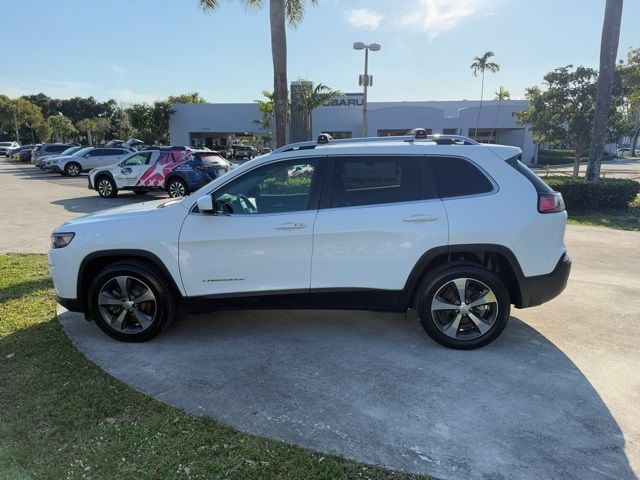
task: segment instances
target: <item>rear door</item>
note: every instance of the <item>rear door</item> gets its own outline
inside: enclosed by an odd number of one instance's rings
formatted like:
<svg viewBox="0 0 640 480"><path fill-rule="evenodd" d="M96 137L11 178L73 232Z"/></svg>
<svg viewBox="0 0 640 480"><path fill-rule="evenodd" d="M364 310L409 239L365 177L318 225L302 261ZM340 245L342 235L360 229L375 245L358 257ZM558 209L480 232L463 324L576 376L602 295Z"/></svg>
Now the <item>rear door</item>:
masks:
<svg viewBox="0 0 640 480"><path fill-rule="evenodd" d="M332 162L330 180L324 184L321 206L315 223L311 286L311 302L318 306L340 305L344 306L391 307L399 292L403 289L411 271L423 254L434 247L446 246L448 242L448 223L446 211L422 156L382 155L334 156Z"/></svg>

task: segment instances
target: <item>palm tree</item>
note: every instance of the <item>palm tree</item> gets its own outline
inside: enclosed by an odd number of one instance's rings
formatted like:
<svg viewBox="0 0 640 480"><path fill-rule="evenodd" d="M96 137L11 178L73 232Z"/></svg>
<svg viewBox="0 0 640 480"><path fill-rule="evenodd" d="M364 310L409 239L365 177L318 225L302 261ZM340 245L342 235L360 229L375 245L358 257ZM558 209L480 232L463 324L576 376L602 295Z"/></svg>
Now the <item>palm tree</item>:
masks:
<svg viewBox="0 0 640 480"><path fill-rule="evenodd" d="M329 102L336 97L342 95L341 91L333 90L325 84L320 83L314 88L310 82L299 79L301 87L298 94L296 105L296 109L303 114L305 122L305 127L307 140L311 140L312 132L312 114L315 109Z"/></svg>
<svg viewBox="0 0 640 480"><path fill-rule="evenodd" d="M608 122L610 111L612 86L619 42L623 0L607 0L603 25L600 50L600 68L598 77L595 110L592 131L588 165L586 175L586 179L590 181L597 181L600 175L600 171L606 126Z"/></svg>
<svg viewBox="0 0 640 480"><path fill-rule="evenodd" d="M252 120L252 123L259 125L265 130L269 131L270 137L273 137L272 127L274 114L274 96L273 92L267 90L263 90L262 93L266 100L257 99L253 101L258 103L258 110L262 115L261 119Z"/></svg>
<svg viewBox="0 0 640 480"><path fill-rule="evenodd" d="M290 26L294 28L302 21L305 11L305 0L269 0L270 12L271 41L274 79L274 111L276 134L276 146L280 147L286 143L288 94L286 24L287 19ZM219 0L198 0L198 3L204 11L214 11L218 6ZM263 0L241 0L247 7L260 8ZM309 0L311 4L317 4L319 0Z"/></svg>
<svg viewBox="0 0 640 480"><path fill-rule="evenodd" d="M494 73L500 70L499 64L488 60L495 55L493 51L486 51L483 55L474 57L474 61L470 67L473 71L474 76L477 76L480 71L482 80L481 87L481 92L480 103L478 111L477 120L475 129L474 138L477 138L477 133L480 117L483 99L485 70Z"/></svg>
<svg viewBox="0 0 640 480"><path fill-rule="evenodd" d="M493 127L490 133L489 138L491 138L496 127L499 117L501 107L501 103L505 100L510 99L510 93L504 86L500 86L498 91L495 92L494 100L498 100L498 105L495 122Z"/></svg>

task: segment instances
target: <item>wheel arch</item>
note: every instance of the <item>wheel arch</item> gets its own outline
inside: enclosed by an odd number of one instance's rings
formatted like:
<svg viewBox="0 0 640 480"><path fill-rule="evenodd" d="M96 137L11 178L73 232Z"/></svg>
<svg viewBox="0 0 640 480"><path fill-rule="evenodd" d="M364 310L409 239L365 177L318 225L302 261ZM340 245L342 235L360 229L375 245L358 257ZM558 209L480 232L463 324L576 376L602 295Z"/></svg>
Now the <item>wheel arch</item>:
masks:
<svg viewBox="0 0 640 480"><path fill-rule="evenodd" d="M97 185L98 181L100 178L105 176L109 178L109 179L113 181L117 189L117 183L111 172L107 170L97 172L94 176L94 189L97 190Z"/></svg>
<svg viewBox="0 0 640 480"><path fill-rule="evenodd" d="M91 283L91 279L101 270L106 267L117 262L126 261L136 261L148 264L158 269L168 282L177 299L181 298L183 294L176 281L162 260L155 254L145 250L129 249L113 249L93 252L86 256L81 262L78 273L77 286L77 299L81 304L85 312L89 312L87 301L88 291Z"/></svg>
<svg viewBox="0 0 640 480"><path fill-rule="evenodd" d="M510 302L517 307L523 304L522 294L520 284L524 275L517 259L511 250L505 246L494 244L462 244L438 247L428 251L423 254L413 268L397 301L400 309L404 310L413 307L416 291L422 280L436 268L451 262L464 262L474 265L479 265L497 275L503 282L510 295Z"/></svg>

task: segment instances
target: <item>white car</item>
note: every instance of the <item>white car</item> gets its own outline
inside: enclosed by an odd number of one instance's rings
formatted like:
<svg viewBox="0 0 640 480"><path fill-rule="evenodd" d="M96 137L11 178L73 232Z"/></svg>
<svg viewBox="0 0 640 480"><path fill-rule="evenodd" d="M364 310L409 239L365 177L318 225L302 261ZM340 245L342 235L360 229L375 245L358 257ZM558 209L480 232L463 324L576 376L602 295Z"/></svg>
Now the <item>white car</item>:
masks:
<svg viewBox="0 0 640 480"><path fill-rule="evenodd" d="M5 142L0 142L0 155L8 156L7 155L8 150L20 147L20 143L13 141L9 141Z"/></svg>
<svg viewBox="0 0 640 480"><path fill-rule="evenodd" d="M83 149L79 150L71 155L57 157L47 164L48 169L52 172L73 177L77 176L82 172L88 171L94 168L108 165L112 165L124 159L132 153L129 149L114 147L115 148L97 147L86 147Z"/></svg>
<svg viewBox="0 0 640 480"><path fill-rule="evenodd" d="M572 264L563 242L567 217L562 198L520 162L521 150L515 147L481 144L461 136L427 136L425 129L416 129L412 136L338 140L324 134L315 142L290 145L244 164L181 200L163 200L116 208L72 220L54 230L48 257L58 302L70 310L82 312L107 334L122 341L142 341L152 338L171 324L179 307L191 313L217 309L300 308L357 309L400 312L415 308L426 332L441 345L462 349L478 348L494 340L506 326L512 304L519 308L536 306L557 296L565 287ZM314 171L310 176L290 176L301 169Z"/></svg>

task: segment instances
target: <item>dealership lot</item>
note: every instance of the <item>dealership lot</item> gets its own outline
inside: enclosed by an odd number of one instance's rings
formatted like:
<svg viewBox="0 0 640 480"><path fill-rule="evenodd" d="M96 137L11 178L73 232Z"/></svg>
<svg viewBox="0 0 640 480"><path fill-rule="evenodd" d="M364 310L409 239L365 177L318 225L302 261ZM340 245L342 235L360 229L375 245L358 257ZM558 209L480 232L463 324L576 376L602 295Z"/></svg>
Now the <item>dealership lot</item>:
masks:
<svg viewBox="0 0 640 480"><path fill-rule="evenodd" d="M569 225L566 241L575 265L566 292L548 305L526 310L514 310L505 334L493 344L476 352L455 352L440 347L423 334L414 316L355 312L236 312L184 318L161 338L141 346L114 342L74 314L65 313L60 319L80 349L114 376L151 395L195 413L205 413L243 430L365 461L450 478L515 477L524 478L632 478L640 466L640 359L637 354L640 332L633 328L640 305L640 257L636 254L640 233ZM87 189L87 177L65 178L0 159L1 222L7 233L0 242L0 251L45 252L51 229L70 218L106 208L166 195L161 193L140 197L126 193L114 199L104 199Z"/></svg>

